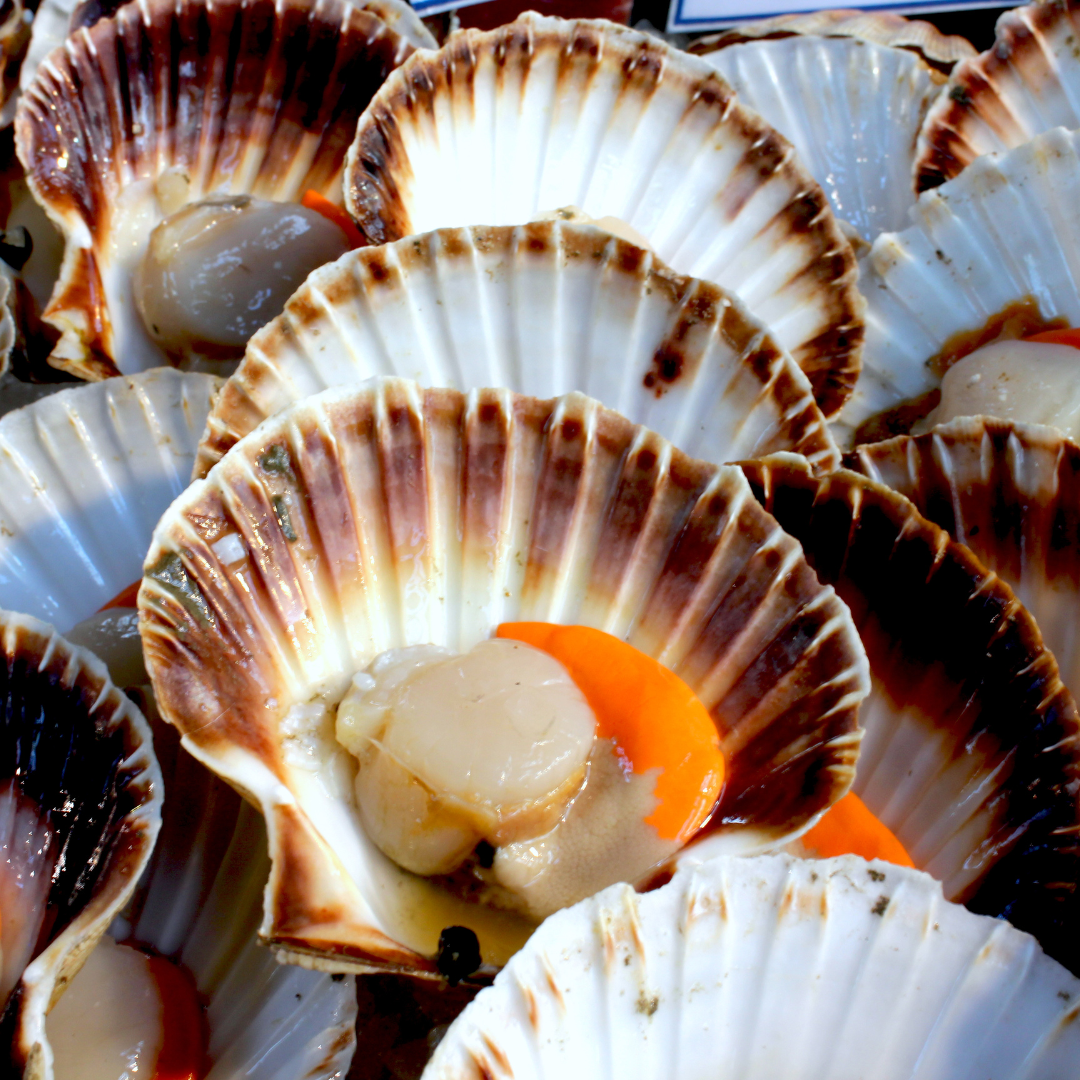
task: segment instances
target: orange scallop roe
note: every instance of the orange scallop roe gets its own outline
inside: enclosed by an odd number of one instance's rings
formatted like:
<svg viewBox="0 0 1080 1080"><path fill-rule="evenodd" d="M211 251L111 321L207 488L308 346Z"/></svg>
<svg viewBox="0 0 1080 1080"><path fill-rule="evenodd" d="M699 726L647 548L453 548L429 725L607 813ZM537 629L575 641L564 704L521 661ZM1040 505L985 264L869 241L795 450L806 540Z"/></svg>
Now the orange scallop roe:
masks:
<svg viewBox="0 0 1080 1080"><path fill-rule="evenodd" d="M342 230L353 249L367 244L356 224L346 211L332 202L316 191L309 189L305 193L301 200L301 205L308 209L320 214L338 226Z"/></svg>
<svg viewBox="0 0 1080 1080"><path fill-rule="evenodd" d="M521 641L545 652L561 662L581 690L596 717L598 737L613 740L635 774L659 769L655 790L658 805L646 820L662 838L684 843L711 817L723 786L725 767L718 731L708 711L687 684L659 662L611 634L586 626L569 626L540 622L501 623L495 636Z"/></svg>
<svg viewBox="0 0 1080 1080"><path fill-rule="evenodd" d="M1064 329L1045 331L1023 339L1028 342L1055 344L1065 345L1080 348L1080 329Z"/></svg>
<svg viewBox="0 0 1080 1080"><path fill-rule="evenodd" d="M161 1005L162 1041L152 1080L200 1080L205 1075L208 1034L205 1018L194 983L190 976L168 960L157 956L150 956L149 969L157 988Z"/></svg>
<svg viewBox="0 0 1080 1080"><path fill-rule="evenodd" d="M818 857L827 858L845 854L856 854L868 860L876 859L914 868L914 863L898 839L866 806L854 792L849 792L828 810L818 823L800 838L803 846Z"/></svg>

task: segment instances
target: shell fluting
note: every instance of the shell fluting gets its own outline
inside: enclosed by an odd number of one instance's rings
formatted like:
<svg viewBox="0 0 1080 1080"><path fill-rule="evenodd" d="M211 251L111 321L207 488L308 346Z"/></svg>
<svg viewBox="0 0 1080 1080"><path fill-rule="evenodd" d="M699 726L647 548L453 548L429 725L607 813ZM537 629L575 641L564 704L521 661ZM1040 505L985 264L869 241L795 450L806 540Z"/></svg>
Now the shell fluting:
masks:
<svg viewBox="0 0 1080 1080"><path fill-rule="evenodd" d="M65 261L44 318L63 334L50 362L85 378L98 379L161 364L164 356L142 328L131 293L131 276L153 226L162 219L151 186L168 168L180 169L190 182L189 201L219 191L292 202L310 188L338 200L344 159L356 120L388 72L413 50L411 45L377 16L342 0L227 0L209 5L192 0L148 0L123 6L116 14L74 34L43 61L21 101L16 121L17 148L33 193L66 237Z"/></svg>
<svg viewBox="0 0 1080 1080"><path fill-rule="evenodd" d="M163 715L183 731L185 746L263 806L268 819L274 864L262 934L285 951L334 963L430 969L434 944L403 943L374 886L384 870L343 801L314 792L283 749L280 720L292 705L345 686L353 674L386 648L427 642L467 650L502 621L522 619L593 625L620 636L673 669L692 686L716 719L728 764L727 785L711 827L731 850L758 850L798 831L848 789L859 745L858 705L869 686L864 657L844 606L815 578L796 544L758 507L738 469L694 462L659 437L576 393L546 402L500 390L425 390L404 380L380 380L368 388L330 390L279 413L240 442L166 513L155 534L139 599L145 655Z"/></svg>
<svg viewBox="0 0 1080 1080"><path fill-rule="evenodd" d="M916 191L925 191L955 177L979 155L1016 147L1055 127L1080 128L1080 61L1076 46L1080 29L1080 6L1069 0L1031 3L1002 13L997 23L995 43L986 52L958 63L926 119L919 135L914 174Z"/></svg>
<svg viewBox="0 0 1080 1080"><path fill-rule="evenodd" d="M438 53L418 53L389 78L362 117L347 163L346 204L371 243L379 244L440 227L478 224L513 225L572 204L594 218L619 217L645 237L661 259L678 271L716 282L734 292L772 331L808 376L824 413L832 416L847 397L859 372L863 302L856 288L855 256L828 207L828 200L785 139L737 101L730 87L708 64L643 34L600 21L564 21L528 13L498 31L457 33Z"/></svg>
<svg viewBox="0 0 1080 1080"><path fill-rule="evenodd" d="M652 254L592 227L539 221L528 226L446 229L375 248L362 248L313 273L279 317L252 338L244 361L214 402L195 471L202 476L227 449L271 415L308 394L378 375L395 375L464 390L493 384L543 398L578 389L663 435L691 455L719 462L784 450L799 452L824 469L840 460L806 378L768 332L734 297L713 284L673 273Z"/></svg>
<svg viewBox="0 0 1080 1080"><path fill-rule="evenodd" d="M1075 971L1080 969L1075 927L1080 899L1080 853L1075 838L1080 819L1080 717L1033 619L1006 584L897 492L846 469L819 480L796 458L782 456L744 466L756 495L784 529L800 541L820 580L833 586L850 607L870 662L874 687L860 714L867 730L854 789L901 840L917 865L943 882L947 898L963 901L976 911L1004 917L1036 936L1047 952Z"/></svg>
<svg viewBox="0 0 1080 1080"><path fill-rule="evenodd" d="M132 893L151 855L160 823L162 783L148 725L129 698L112 684L103 664L86 651L66 643L51 627L27 616L0 612L0 691L4 699L4 721L0 735L3 774L50 824L57 853L46 905L53 918L5 1009L0 1032L22 1074L33 1080L51 1077L51 1057L43 1025L48 1009Z"/></svg>

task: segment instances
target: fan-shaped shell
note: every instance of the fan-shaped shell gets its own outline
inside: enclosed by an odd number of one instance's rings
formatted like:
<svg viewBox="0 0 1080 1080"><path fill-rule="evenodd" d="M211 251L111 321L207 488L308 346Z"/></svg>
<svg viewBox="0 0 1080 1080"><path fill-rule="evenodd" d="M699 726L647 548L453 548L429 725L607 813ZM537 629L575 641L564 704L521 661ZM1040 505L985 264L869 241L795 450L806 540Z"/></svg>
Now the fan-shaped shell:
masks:
<svg viewBox="0 0 1080 1080"><path fill-rule="evenodd" d="M145 252L151 230L164 217L153 184L169 168L181 169L190 180L189 202L215 192L245 193L280 201L294 201L310 188L338 200L344 156L358 117L387 73L413 50L409 42L375 15L341 0L225 0L208 5L197 0L146 0L76 33L42 63L21 101L16 124L17 148L34 194L65 235L66 249L61 276L43 318L63 334L49 361L82 377L98 379L160 365L167 359L146 332L134 305L130 278Z"/></svg>
<svg viewBox="0 0 1080 1080"><path fill-rule="evenodd" d="M103 664L86 651L68 644L49 626L31 617L0 611L0 684L4 721L0 742L3 777L50 826L54 856L36 870L52 876L46 907L53 917L3 1012L0 1037L10 1050L12 1068L29 1080L51 1077L52 1056L44 1030L45 1014L130 895L150 857L160 823L161 777L146 721L126 695L113 686Z"/></svg>
<svg viewBox="0 0 1080 1080"><path fill-rule="evenodd" d="M827 469L840 460L805 376L739 301L716 286L672 272L650 253L591 227L542 221L527 226L442 230L381 247L360 249L313 273L278 318L252 339L244 362L215 401L196 466L199 476L266 417L309 394L376 375L396 375L463 390L496 384L541 398L581 390L670 439L687 453L720 462L779 450L796 450Z"/></svg>
<svg viewBox="0 0 1080 1080"><path fill-rule="evenodd" d="M851 609L870 662L874 688L860 712L866 731L854 787L873 812L895 832L917 865L943 882L945 895L983 913L1006 917L1038 938L1049 954L1080 972L1080 952L1074 930L1080 913L1080 853L1075 838L1080 820L1080 717L1035 623L1007 586L898 493L845 469L819 480L796 457L782 455L743 467L759 500L802 545L820 580L835 587Z"/></svg>
<svg viewBox="0 0 1080 1080"><path fill-rule="evenodd" d="M917 54L932 67L947 73L957 61L976 56L976 49L962 36L942 34L933 24L920 20L909 19L891 12L841 9L788 14L740 24L718 33L701 38L689 48L689 52L703 54L735 44L770 39L776 40L796 35L819 37L851 37L884 47L906 49Z"/></svg>
<svg viewBox="0 0 1080 1080"><path fill-rule="evenodd" d="M347 162L346 205L373 244L442 227L474 224L509 225L573 204L596 219L614 215L638 231L673 269L715 282L734 292L771 330L808 376L825 415L838 411L859 372L863 303L855 287L855 260L821 190L784 139L736 101L732 89L705 63L650 37L609 23L552 19L530 13L491 33L471 30L456 35L437 53L418 53L384 84L361 119Z"/></svg>
<svg viewBox="0 0 1080 1080"><path fill-rule="evenodd" d="M940 77L912 51L870 43L855 37L821 37L798 34L786 37L757 39L704 52L700 46L695 50L733 86L740 99L789 140L829 198L835 213L868 242L882 232L907 225L907 211L915 199L911 183L915 141L927 110L938 91Z"/></svg>
<svg viewBox="0 0 1080 1080"><path fill-rule="evenodd" d="M346 969L393 965L431 974L439 929L457 923L477 930L486 960L501 962L521 943L521 932L492 924L495 915L395 869L364 835L329 735L305 758L289 751L281 725L294 707L321 699L336 704L353 674L387 648L429 642L467 650L504 620L523 619L594 625L628 640L681 675L715 716L727 762L727 786L711 825L713 842L729 850L756 850L797 832L848 788L858 748L857 708L867 686L864 660L844 609L805 565L798 548L755 503L738 469L694 462L654 435L578 394L545 402L499 390L424 390L404 380L381 380L370 388L328 390L265 421L174 503L156 530L139 599L145 656L163 715L182 730L186 747L260 805L268 820L273 863L261 936L284 954Z"/></svg>
<svg viewBox="0 0 1080 1080"><path fill-rule="evenodd" d="M1072 1076L1080 1047L1076 1003L1080 982L1043 954L1029 935L943 901L939 883L917 871L848 856L822 862L775 857L720 859L678 874L668 885L642 896L618 885L551 917L451 1027L423 1075L424 1080L614 1080L658 1080L676 1075L684 1080L847 1077L872 1075L890 1080L1002 1080Z"/></svg>
<svg viewBox="0 0 1080 1080"><path fill-rule="evenodd" d="M217 379L160 369L66 390L0 420L0 604L23 602L68 630L138 578L155 523L186 485ZM210 1080L225 1080L241 1073L255 1080L321 1079L343 1074L354 1045L355 993L351 979L334 983L330 977L279 964L254 942L268 867L264 831L258 815L243 810L235 794L179 748L172 728L158 723L154 742L168 783L162 825L154 856L137 894L133 938L183 961L207 1000Z"/></svg>
<svg viewBox="0 0 1080 1080"><path fill-rule="evenodd" d="M931 109L920 133L914 174L916 190L924 191L951 179L981 154L1012 149L1055 127L1080 128L1080 57L1075 46L1080 29L1080 6L1067 0L1045 0L1005 12L997 21L995 44L986 52L957 64L947 85Z"/></svg>
<svg viewBox="0 0 1080 1080"><path fill-rule="evenodd" d="M1075 693L1080 690L1080 467L1080 447L1050 428L980 417L961 418L917 437L905 437L861 447L846 459L848 466L904 494L925 515L971 549L985 565L1005 579L1036 619L1043 636L1058 661L1064 681Z"/></svg>
<svg viewBox="0 0 1080 1080"><path fill-rule="evenodd" d="M1080 326L1080 220L1074 211L1080 196L1080 136L1057 128L1006 154L983 156L947 185L922 194L912 212L914 224L903 232L880 235L863 265L862 287L868 299L866 350L859 384L834 430L840 445L877 440L909 430L913 422L927 415L936 403L942 375L954 361L997 337L1017 337L1053 326Z"/></svg>
<svg viewBox="0 0 1080 1080"><path fill-rule="evenodd" d="M0 7L0 124L8 125L12 122L14 98L18 90L20 65L26 50L30 34L26 8L21 0L6 0Z"/></svg>

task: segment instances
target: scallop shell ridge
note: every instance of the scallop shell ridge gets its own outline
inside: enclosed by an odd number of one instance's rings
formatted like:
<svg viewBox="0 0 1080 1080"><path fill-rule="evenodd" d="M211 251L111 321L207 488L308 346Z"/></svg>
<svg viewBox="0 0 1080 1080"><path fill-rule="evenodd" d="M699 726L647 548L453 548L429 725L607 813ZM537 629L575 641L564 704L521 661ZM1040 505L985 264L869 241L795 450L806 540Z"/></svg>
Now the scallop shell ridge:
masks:
<svg viewBox="0 0 1080 1080"><path fill-rule="evenodd" d="M288 957L343 970L387 967L431 974L435 944L379 900L395 872L367 841L341 793L333 798L314 790L282 748L278 717L320 693L335 701L355 672L386 648L429 642L466 650L507 619L591 624L623 637L678 672L714 713L728 762L728 779L712 836L730 850L756 850L799 831L849 788L859 744L858 704L869 686L864 658L843 605L814 576L795 545L756 504L738 470L692 461L661 439L577 394L547 402L499 391L424 390L403 380L380 380L368 389L329 390L271 418L238 444L162 518L148 557L140 601L144 649L163 715L182 730L187 748L261 804L268 819L273 861L262 935ZM482 932L475 909L454 916Z"/></svg>
<svg viewBox="0 0 1080 1080"><path fill-rule="evenodd" d="M413 50L411 45L377 16L341 0L224 0L209 6L193 0L148 0L123 6L114 17L77 32L43 61L21 100L16 121L16 146L32 191L66 239L64 263L44 318L62 334L49 362L84 378L97 379L160 365L166 360L143 327L131 294L131 281L154 226L164 217L153 184L168 168L182 172L190 182L190 202L215 192L244 193L281 201L296 201L308 188L338 200L344 156L358 116L385 75Z"/></svg>
<svg viewBox="0 0 1080 1080"><path fill-rule="evenodd" d="M823 468L835 467L840 458L804 374L735 297L712 284L673 273L651 254L592 227L542 221L527 226L441 230L381 247L360 249L313 273L276 319L251 339L245 360L214 402L195 472L202 476L227 449L269 416L306 395L376 375L395 375L462 390L497 385L542 398L579 389L665 436L689 454L718 462L784 450L799 452Z"/></svg>
<svg viewBox="0 0 1080 1080"><path fill-rule="evenodd" d="M859 372L863 302L856 288L855 258L829 208L827 198L782 137L736 101L732 89L704 62L643 34L603 22L566 21L529 14L491 33L469 30L455 36L437 53L418 54L387 80L362 119L346 165L346 206L375 245L439 227L477 224L512 225L573 204L592 217L620 217L646 238L659 257L675 269L729 287L773 332L806 373L826 416L839 410Z"/></svg>
<svg viewBox="0 0 1080 1080"><path fill-rule="evenodd" d="M978 916L943 900L939 883L918 871L847 856L820 862L763 856L718 859L679 873L666 886L642 895L618 885L553 916L451 1026L423 1074L423 1080L469 1080L512 1076L520 1080L641 1080L670 1075L768 1080L781 1068L795 1080L826 1075L857 1075L889 1031L889 1077L931 1080L1069 1076L1080 1047L1074 1009L1080 981L1042 954L1032 938L999 921Z"/></svg>
<svg viewBox="0 0 1080 1080"><path fill-rule="evenodd" d="M46 1012L129 897L149 860L160 824L162 783L148 725L129 698L112 684L103 664L91 654L66 642L49 626L28 616L0 611L5 707L4 757L11 781L51 827L57 857L46 904L58 914L37 954L27 966L5 1010L0 1029L10 1048L12 1065L28 1080L45 1080L52 1077L52 1057L44 1027Z"/></svg>
<svg viewBox="0 0 1080 1080"><path fill-rule="evenodd" d="M982 913L1003 917L1037 937L1048 954L1080 973L1080 952L1074 932L1080 900L1080 853L1074 840L1080 820L1080 716L1035 622L1009 587L897 492L846 469L818 478L794 456L779 455L744 467L757 498L801 544L821 581L833 585L850 607L869 659L874 686L860 713L866 732L854 789L902 842L916 864L943 882L946 896Z"/></svg>

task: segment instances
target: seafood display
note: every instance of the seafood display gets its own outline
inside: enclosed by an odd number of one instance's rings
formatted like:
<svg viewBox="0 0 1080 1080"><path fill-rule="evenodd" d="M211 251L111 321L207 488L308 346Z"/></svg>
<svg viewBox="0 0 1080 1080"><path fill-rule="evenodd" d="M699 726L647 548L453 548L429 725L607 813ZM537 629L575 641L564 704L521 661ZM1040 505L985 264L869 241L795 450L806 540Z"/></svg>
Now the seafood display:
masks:
<svg viewBox="0 0 1080 1080"><path fill-rule="evenodd" d="M16 0L0 10L0 878L0 1061L26 1080L460 1080L470 1077L863 1075L866 1060L895 1080L1066 1080L1080 1059L1080 558L1080 269L1077 27L1072 0L1041 0L1002 15L990 51L899 15L824 10L749 22L695 41L582 17L470 14L425 18L402 0Z"/></svg>
<svg viewBox="0 0 1080 1080"><path fill-rule="evenodd" d="M863 301L855 286L855 258L821 190L784 138L738 101L733 90L709 64L644 35L603 22L548 20L530 13L494 32L464 31L435 54L420 51L385 81L361 119L346 166L345 203L370 243L380 244L449 225L515 225L571 206L596 219L615 218L627 224L674 270L710 280L734 292L770 329L808 376L823 412L830 417L844 404L858 375L863 333Z"/></svg>
<svg viewBox="0 0 1080 1080"><path fill-rule="evenodd" d="M814 864L775 856L746 859L724 858L683 870L663 888L642 896L620 884L550 919L453 1024L423 1075L425 1080L478 1080L488 1077L552 1080L557 1077L646 1078L662 1076L763 1078L859 1075L869 1059L880 1076L942 1080L1072 1076L1080 1046L1075 1007L1080 981L1042 954L1030 936L944 901L938 884L924 873L848 857Z"/></svg>
<svg viewBox="0 0 1080 1080"><path fill-rule="evenodd" d="M277 318L251 340L245 360L214 402L196 467L202 476L226 450L270 415L310 394L377 375L395 375L464 390L491 384L542 398L580 390L666 437L686 452L718 463L787 449L802 454L821 468L835 467L840 458L805 377L783 349L735 297L716 286L672 272L651 253L590 226L554 221L520 227L448 229L377 248L363 248L314 273Z"/></svg>

